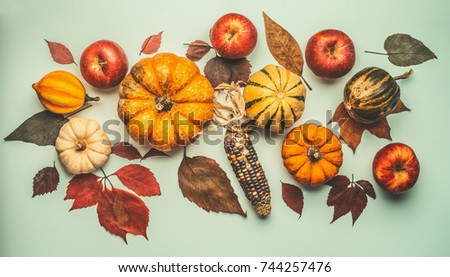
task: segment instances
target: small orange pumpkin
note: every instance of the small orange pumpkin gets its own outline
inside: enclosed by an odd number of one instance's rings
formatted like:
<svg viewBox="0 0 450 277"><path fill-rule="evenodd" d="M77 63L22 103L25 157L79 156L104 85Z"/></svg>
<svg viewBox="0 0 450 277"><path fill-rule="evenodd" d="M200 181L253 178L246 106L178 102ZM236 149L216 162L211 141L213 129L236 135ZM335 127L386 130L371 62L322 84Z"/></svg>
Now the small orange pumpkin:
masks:
<svg viewBox="0 0 450 277"><path fill-rule="evenodd" d="M323 126L319 126L312 124L304 124L291 130L288 134L282 146L282 157L285 166L288 170L299 183L306 185L316 186L324 183L332 179L338 172L343 160L343 153L341 149L341 143L337 137L333 134L331 130Z"/></svg>
<svg viewBox="0 0 450 277"><path fill-rule="evenodd" d="M204 124L213 118L213 109L214 90L207 78L202 75L195 63L184 57L179 57L171 53L161 53L149 58L144 58L132 67L130 72L121 83L119 91L120 95L118 106L118 115L126 125L129 133L132 138L142 144L149 144L156 149L162 151L169 151L180 145L186 145L193 141L201 131Z"/></svg>

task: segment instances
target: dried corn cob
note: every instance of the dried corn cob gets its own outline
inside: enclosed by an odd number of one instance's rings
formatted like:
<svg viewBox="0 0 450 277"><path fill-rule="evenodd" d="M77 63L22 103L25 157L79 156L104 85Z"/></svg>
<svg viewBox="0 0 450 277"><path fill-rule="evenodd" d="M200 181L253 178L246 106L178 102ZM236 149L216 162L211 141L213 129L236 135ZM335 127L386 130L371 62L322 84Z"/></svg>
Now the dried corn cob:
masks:
<svg viewBox="0 0 450 277"><path fill-rule="evenodd" d="M238 126L234 126L233 128L228 128L225 135L224 146L228 158L235 174L240 184L244 191L247 198L255 208L258 215L263 216L268 216L271 212L271 206L270 202L271 198L270 194L270 190L264 171L258 159L255 149L254 149L249 136L247 132Z"/></svg>

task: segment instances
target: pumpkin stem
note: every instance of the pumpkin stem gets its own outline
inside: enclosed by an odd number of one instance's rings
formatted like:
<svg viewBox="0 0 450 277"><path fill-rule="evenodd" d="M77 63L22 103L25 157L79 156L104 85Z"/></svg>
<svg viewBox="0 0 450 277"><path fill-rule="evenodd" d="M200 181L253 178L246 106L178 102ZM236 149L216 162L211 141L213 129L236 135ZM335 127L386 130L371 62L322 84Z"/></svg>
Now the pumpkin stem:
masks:
<svg viewBox="0 0 450 277"><path fill-rule="evenodd" d="M405 79L409 78L413 73L413 71L411 68L409 71L401 75L394 77L394 80L398 80Z"/></svg>
<svg viewBox="0 0 450 277"><path fill-rule="evenodd" d="M93 101L97 102L101 99L97 96L98 97L90 97L90 96L86 94L85 99L85 103L88 102Z"/></svg>
<svg viewBox="0 0 450 277"><path fill-rule="evenodd" d="M169 97L168 97L165 95L161 96L158 96L155 100L156 105L155 108L159 111L168 111L172 108L173 104Z"/></svg>
<svg viewBox="0 0 450 277"><path fill-rule="evenodd" d="M76 151L84 151L86 149L87 145L86 145L85 141L79 140L81 141L76 142Z"/></svg>
<svg viewBox="0 0 450 277"><path fill-rule="evenodd" d="M314 147L309 147L307 151L307 155L310 160L310 161L315 162L319 161L321 159L322 155L318 149Z"/></svg>

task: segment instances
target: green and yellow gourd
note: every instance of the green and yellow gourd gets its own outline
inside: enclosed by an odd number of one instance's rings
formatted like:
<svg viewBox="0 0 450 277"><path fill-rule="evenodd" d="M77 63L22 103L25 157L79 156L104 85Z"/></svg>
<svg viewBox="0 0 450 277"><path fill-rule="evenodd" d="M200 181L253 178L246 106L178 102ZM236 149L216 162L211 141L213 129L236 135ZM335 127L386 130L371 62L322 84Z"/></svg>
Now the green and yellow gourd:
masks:
<svg viewBox="0 0 450 277"><path fill-rule="evenodd" d="M369 124L374 123L384 118L393 111L400 99L400 88L394 78L389 73L382 69L375 67L367 67L354 75L346 84L344 91L344 106L351 117L358 122L365 124Z"/></svg>
<svg viewBox="0 0 450 277"><path fill-rule="evenodd" d="M268 65L252 75L247 82L243 95L246 105L246 110L247 114L253 121L256 126L269 129L273 132L280 133L285 128L292 126L302 115L304 108L306 90L299 76L280 66Z"/></svg>

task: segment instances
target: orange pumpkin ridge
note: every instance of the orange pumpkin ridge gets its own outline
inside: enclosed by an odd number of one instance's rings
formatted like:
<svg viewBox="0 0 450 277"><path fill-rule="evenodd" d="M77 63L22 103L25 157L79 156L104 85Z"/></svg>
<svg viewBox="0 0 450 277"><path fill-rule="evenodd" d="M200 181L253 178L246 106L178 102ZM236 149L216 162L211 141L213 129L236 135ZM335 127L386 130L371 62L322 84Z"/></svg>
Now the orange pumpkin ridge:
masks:
<svg viewBox="0 0 450 277"><path fill-rule="evenodd" d="M130 74L126 76L120 87L120 97L118 107L118 114L125 124L130 135L133 139L141 143L148 144L160 151L169 151L180 145L186 145L192 142L200 133L204 124L210 121L213 115L213 108L214 90L208 80L202 75L195 63L184 57L179 57L170 53L160 53L151 58L144 58L131 68Z"/></svg>
<svg viewBox="0 0 450 277"><path fill-rule="evenodd" d="M337 174L342 163L343 153L341 149L341 144L338 138L327 128L323 126L319 126L312 124L304 124L291 130L287 135L282 147L282 153L283 163L291 175L301 184L315 186L322 184L333 178Z"/></svg>

